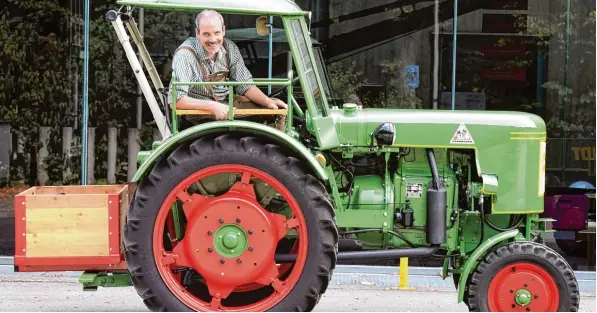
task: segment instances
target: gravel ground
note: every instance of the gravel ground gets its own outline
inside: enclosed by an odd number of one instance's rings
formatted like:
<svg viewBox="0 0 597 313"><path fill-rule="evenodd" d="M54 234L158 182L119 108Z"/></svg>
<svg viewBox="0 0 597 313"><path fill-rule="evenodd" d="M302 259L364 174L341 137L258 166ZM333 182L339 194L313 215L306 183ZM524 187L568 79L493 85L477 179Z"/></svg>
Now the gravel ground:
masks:
<svg viewBox="0 0 597 313"><path fill-rule="evenodd" d="M82 291L81 285L76 282L76 278L57 275L35 275L1 274L0 279L0 311L53 311L57 312L78 311L84 312L89 311L103 312L124 311L133 312L148 311L132 287L116 288L99 288L96 292ZM414 291L406 291L392 290L366 286L331 286L314 311L341 312L364 311L380 312L413 311L421 312L446 311L468 311L466 306L462 303L456 303L456 293L448 290L426 289L419 288ZM580 308L580 312L594 312L596 308L596 301L595 294L582 294Z"/></svg>

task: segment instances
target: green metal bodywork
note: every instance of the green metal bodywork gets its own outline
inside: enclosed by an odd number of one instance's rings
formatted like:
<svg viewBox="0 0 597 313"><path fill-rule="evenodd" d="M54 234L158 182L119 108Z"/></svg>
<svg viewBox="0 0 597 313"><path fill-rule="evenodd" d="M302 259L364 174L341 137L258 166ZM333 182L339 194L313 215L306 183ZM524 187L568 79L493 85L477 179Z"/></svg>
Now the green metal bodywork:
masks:
<svg viewBox="0 0 597 313"><path fill-rule="evenodd" d="M166 139L144 159L137 171L133 179L134 184L138 182L148 174L154 166L156 161L183 143L207 134L239 132L247 134L252 134L262 136L296 152L303 157L317 176L324 181L327 180L327 175L324 169L316 160L314 154L301 143L289 135L271 127L253 122L241 121L216 121L191 127L180 132Z"/></svg>
<svg viewBox="0 0 597 313"><path fill-rule="evenodd" d="M476 266L481 258L489 251L497 245L507 240L514 238L520 232L517 230L511 230L504 232L500 233L486 240L476 249L474 251L468 259L462 268L460 275L459 285L458 292L458 302L460 303L463 301L465 288L461 286L466 286L466 284L468 277L471 272Z"/></svg>
<svg viewBox="0 0 597 313"><path fill-rule="evenodd" d="M345 113L344 109L332 109L331 114L334 120L335 128L327 131L338 134L341 146L336 149L345 150L359 148L368 148L371 140L370 135L377 125L386 122L394 123L396 130L396 139L392 147L434 148L474 150L476 158L475 163L477 172L482 174L483 186L486 194L496 194L496 200L493 204L492 212L501 214L536 213L543 213L543 180L539 177L545 173L540 170L541 158L540 147L546 136L545 124L542 119L535 115L524 113L510 112L444 111L414 110L360 109L355 112ZM461 125L465 125L473 139L474 144L451 144L452 137Z"/></svg>
<svg viewBox="0 0 597 313"><path fill-rule="evenodd" d="M138 7L169 10L181 10L194 11L198 12L203 9L212 9L222 13L229 13L262 15L277 15L281 16L296 15L304 15L308 14L292 1L288 0L262 0L258 1L236 0L119 0L116 4L123 5L129 5Z"/></svg>

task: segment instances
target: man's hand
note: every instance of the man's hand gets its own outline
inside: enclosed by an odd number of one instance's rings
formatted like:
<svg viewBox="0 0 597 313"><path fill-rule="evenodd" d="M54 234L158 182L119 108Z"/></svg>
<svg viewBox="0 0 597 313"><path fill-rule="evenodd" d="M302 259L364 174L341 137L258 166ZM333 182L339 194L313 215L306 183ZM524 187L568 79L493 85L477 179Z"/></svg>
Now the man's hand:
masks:
<svg viewBox="0 0 597 313"><path fill-rule="evenodd" d="M267 102L266 103L266 107L270 109L277 109L281 108L283 109L287 109L287 104L284 102L278 99L274 98L268 98Z"/></svg>
<svg viewBox="0 0 597 313"><path fill-rule="evenodd" d="M227 119L229 110L229 106L221 103L217 102L214 101L210 109L214 114L216 120L222 120Z"/></svg>

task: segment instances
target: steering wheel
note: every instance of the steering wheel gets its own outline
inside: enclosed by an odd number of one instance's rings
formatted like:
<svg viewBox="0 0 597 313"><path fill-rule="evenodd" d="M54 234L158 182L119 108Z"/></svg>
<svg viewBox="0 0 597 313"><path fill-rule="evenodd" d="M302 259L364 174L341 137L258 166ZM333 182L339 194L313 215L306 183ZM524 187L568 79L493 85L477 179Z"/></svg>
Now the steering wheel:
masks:
<svg viewBox="0 0 597 313"><path fill-rule="evenodd" d="M267 96L271 98L273 97L278 98L280 97L277 97L286 91L288 86L283 86L274 90L270 93ZM297 117L304 117L304 113L298 104L295 99L292 104L293 106L293 111L297 113L295 114L299 116ZM294 85L299 79L298 75L297 77L296 77L292 80L291 85Z"/></svg>
<svg viewBox="0 0 597 313"><path fill-rule="evenodd" d="M266 96L270 97L276 97L276 98L286 90L288 86L283 86L274 90ZM291 85L294 85L299 79L298 75L297 77L296 77L292 80Z"/></svg>

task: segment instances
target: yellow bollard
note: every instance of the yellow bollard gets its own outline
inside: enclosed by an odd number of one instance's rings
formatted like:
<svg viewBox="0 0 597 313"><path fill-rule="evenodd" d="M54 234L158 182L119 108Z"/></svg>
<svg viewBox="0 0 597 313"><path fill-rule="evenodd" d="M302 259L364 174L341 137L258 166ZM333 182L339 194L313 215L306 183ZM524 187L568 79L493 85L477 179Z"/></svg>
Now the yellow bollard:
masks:
<svg viewBox="0 0 597 313"><path fill-rule="evenodd" d="M400 258L399 273L399 285L398 289L401 290L415 290L415 288L413 287L409 287L408 284L408 258L404 257L405 258Z"/></svg>

